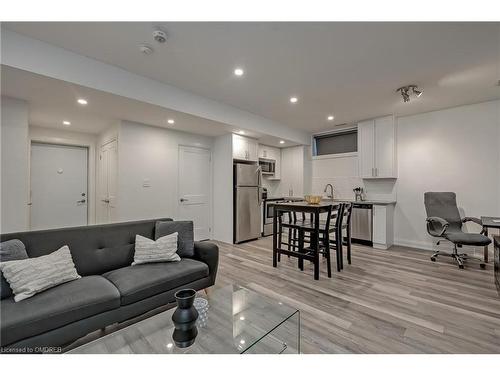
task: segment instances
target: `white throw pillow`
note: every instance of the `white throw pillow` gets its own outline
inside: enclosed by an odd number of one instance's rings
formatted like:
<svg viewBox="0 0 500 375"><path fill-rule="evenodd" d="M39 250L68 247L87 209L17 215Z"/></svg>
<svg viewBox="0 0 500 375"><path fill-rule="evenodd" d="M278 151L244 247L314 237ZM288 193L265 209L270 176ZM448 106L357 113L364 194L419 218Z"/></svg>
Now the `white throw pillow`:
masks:
<svg viewBox="0 0 500 375"><path fill-rule="evenodd" d="M159 238L155 241L139 235L136 235L134 261L132 265L147 263L159 262L180 261L180 257L177 253L177 245L178 233L176 232Z"/></svg>
<svg viewBox="0 0 500 375"><path fill-rule="evenodd" d="M60 284L80 278L73 262L69 247L65 245L56 251L47 255L34 258L30 258L19 260L0 262L0 269L11 288L14 294L14 300L17 302L31 297L37 293L56 286Z"/></svg>

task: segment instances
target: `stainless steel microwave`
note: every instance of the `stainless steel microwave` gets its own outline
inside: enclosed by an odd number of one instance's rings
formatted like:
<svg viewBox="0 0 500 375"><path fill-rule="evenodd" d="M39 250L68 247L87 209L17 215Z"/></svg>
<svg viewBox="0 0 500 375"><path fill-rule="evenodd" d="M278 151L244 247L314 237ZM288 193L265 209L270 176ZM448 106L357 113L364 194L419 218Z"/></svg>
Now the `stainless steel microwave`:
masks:
<svg viewBox="0 0 500 375"><path fill-rule="evenodd" d="M259 158L259 165L261 168L262 175L274 176L275 172L275 165L276 161L272 159L263 158Z"/></svg>

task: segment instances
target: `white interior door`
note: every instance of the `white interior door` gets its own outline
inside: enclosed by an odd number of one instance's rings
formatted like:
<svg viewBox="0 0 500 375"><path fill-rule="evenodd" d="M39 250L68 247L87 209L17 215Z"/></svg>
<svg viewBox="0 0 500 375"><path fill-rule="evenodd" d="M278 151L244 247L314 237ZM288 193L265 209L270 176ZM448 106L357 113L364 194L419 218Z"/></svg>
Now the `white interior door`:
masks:
<svg viewBox="0 0 500 375"><path fill-rule="evenodd" d="M210 215L211 177L211 151L202 148L183 146L179 146L179 156L178 205L179 203L178 216L179 220L192 220L194 224L194 234L195 240L202 240L210 238ZM232 200L232 197L227 198Z"/></svg>
<svg viewBox="0 0 500 375"><path fill-rule="evenodd" d="M116 221L117 199L117 176L118 158L117 141L114 140L101 147L99 157L99 186L98 219L99 223L108 223Z"/></svg>
<svg viewBox="0 0 500 375"><path fill-rule="evenodd" d="M30 224L31 229L43 229L87 225L87 215L88 199L87 194L88 158L88 148L58 145L31 143L31 201Z"/></svg>

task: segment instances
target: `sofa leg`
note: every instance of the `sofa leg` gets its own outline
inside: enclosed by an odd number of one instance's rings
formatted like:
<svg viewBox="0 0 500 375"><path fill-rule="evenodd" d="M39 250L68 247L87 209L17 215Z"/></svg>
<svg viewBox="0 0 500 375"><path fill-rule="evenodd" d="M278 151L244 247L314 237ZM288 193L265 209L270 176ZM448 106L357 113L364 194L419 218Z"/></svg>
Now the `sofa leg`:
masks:
<svg viewBox="0 0 500 375"><path fill-rule="evenodd" d="M210 288L205 288L204 291L207 297L211 296L210 295Z"/></svg>

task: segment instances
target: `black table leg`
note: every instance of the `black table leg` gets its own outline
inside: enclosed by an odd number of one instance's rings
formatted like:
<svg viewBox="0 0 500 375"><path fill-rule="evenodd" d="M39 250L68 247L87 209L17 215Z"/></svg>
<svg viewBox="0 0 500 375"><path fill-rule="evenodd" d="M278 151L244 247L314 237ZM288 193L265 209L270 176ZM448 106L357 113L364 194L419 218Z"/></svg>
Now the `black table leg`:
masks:
<svg viewBox="0 0 500 375"><path fill-rule="evenodd" d="M488 248L489 246L487 245L485 246L484 247L483 254L484 258L484 262L487 263L488 263L489 259ZM484 234L487 238L488 236L488 229L486 226L484 229Z"/></svg>
<svg viewBox="0 0 500 375"><path fill-rule="evenodd" d="M314 227L314 278L315 280L319 280L319 248L320 244L319 237L319 227L320 223L319 221L320 219L319 210L316 210L314 218L315 220Z"/></svg>
<svg viewBox="0 0 500 375"><path fill-rule="evenodd" d="M278 216L277 214L278 210L274 206L273 213L273 267L277 267L277 260L278 250L277 243L278 229L277 220Z"/></svg>

